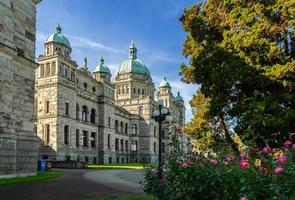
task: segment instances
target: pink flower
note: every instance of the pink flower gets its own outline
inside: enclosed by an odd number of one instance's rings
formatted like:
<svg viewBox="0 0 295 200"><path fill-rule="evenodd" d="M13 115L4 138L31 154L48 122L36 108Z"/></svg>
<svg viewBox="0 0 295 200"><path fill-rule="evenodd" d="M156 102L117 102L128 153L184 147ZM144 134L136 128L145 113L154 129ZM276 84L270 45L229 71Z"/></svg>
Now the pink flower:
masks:
<svg viewBox="0 0 295 200"><path fill-rule="evenodd" d="M278 158L278 161L280 165L283 165L287 163L287 159L285 155L282 153L281 153Z"/></svg>
<svg viewBox="0 0 295 200"><path fill-rule="evenodd" d="M247 196L244 196L239 199L241 200L248 200Z"/></svg>
<svg viewBox="0 0 295 200"><path fill-rule="evenodd" d="M192 162L189 158L189 160L187 160L187 164L189 165L193 163Z"/></svg>
<svg viewBox="0 0 295 200"><path fill-rule="evenodd" d="M228 165L228 163L225 159L223 162L224 165Z"/></svg>
<svg viewBox="0 0 295 200"><path fill-rule="evenodd" d="M185 163L182 163L181 167L183 168L187 168L188 166L187 162L183 162Z"/></svg>
<svg viewBox="0 0 295 200"><path fill-rule="evenodd" d="M267 146L263 148L263 153L268 153L272 151L272 148L268 146Z"/></svg>
<svg viewBox="0 0 295 200"><path fill-rule="evenodd" d="M234 157L229 155L225 157L225 161L229 162L234 160Z"/></svg>
<svg viewBox="0 0 295 200"><path fill-rule="evenodd" d="M261 155L263 151L260 150L256 152L258 154L256 155Z"/></svg>
<svg viewBox="0 0 295 200"><path fill-rule="evenodd" d="M246 153L244 152L243 151L240 155L243 160L247 160L248 157Z"/></svg>
<svg viewBox="0 0 295 200"><path fill-rule="evenodd" d="M295 144L294 145L293 143L292 148L295 149Z"/></svg>
<svg viewBox="0 0 295 200"><path fill-rule="evenodd" d="M268 172L267 168L261 166L259 169L259 172L262 174L264 174Z"/></svg>
<svg viewBox="0 0 295 200"><path fill-rule="evenodd" d="M240 168L243 169L248 169L249 167L249 161L247 160L242 160L240 163Z"/></svg>
<svg viewBox="0 0 295 200"><path fill-rule="evenodd" d="M292 141L288 140L286 140L284 144L285 148L290 148L292 145Z"/></svg>
<svg viewBox="0 0 295 200"><path fill-rule="evenodd" d="M250 153L253 154L255 153L256 149L255 148L251 146L249 149Z"/></svg>
<svg viewBox="0 0 295 200"><path fill-rule="evenodd" d="M164 184L166 182L164 178L161 178L160 180L160 184Z"/></svg>
<svg viewBox="0 0 295 200"><path fill-rule="evenodd" d="M217 164L217 160L213 159L211 159L210 162L211 165L216 165Z"/></svg>
<svg viewBox="0 0 295 200"><path fill-rule="evenodd" d="M274 171L275 171L276 175L277 174L284 172L284 168L281 166L277 166Z"/></svg>

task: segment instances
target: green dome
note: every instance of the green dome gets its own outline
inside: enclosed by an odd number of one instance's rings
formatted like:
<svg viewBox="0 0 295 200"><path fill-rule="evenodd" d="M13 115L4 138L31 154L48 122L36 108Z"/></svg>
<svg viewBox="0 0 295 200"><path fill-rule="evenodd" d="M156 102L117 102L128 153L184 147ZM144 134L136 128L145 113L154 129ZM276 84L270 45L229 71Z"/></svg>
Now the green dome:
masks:
<svg viewBox="0 0 295 200"><path fill-rule="evenodd" d="M111 72L107 65L104 64L104 61L103 56L100 61L100 64L96 66L95 70L93 71L95 72L99 72L106 73L110 75L111 75Z"/></svg>
<svg viewBox="0 0 295 200"><path fill-rule="evenodd" d="M149 70L143 63L143 62L138 59L137 58L137 50L133 41L129 49L129 58L123 61L120 66L118 72L118 74L127 73L134 73L143 74L149 76L150 76L150 74Z"/></svg>
<svg viewBox="0 0 295 200"><path fill-rule="evenodd" d="M50 35L47 39L45 43L54 42L61 44L63 44L69 47L70 49L70 44L67 38L61 33L62 29L58 23L58 26L56 28L56 32Z"/></svg>
<svg viewBox="0 0 295 200"><path fill-rule="evenodd" d="M167 87L171 88L170 83L168 82L166 77L164 77L164 80L160 83L160 87Z"/></svg>
<svg viewBox="0 0 295 200"><path fill-rule="evenodd" d="M176 98L175 96L175 101L178 102L183 103L184 101L182 97L180 96L180 92L178 92Z"/></svg>

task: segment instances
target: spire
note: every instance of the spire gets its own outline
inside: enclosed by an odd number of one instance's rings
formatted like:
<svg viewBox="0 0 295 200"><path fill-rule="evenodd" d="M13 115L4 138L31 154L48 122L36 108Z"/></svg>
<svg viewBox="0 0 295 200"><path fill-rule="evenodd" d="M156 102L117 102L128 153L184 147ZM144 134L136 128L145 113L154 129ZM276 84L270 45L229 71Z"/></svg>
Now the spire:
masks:
<svg viewBox="0 0 295 200"><path fill-rule="evenodd" d="M100 65L104 64L104 60L103 55L100 60Z"/></svg>
<svg viewBox="0 0 295 200"><path fill-rule="evenodd" d="M129 59L137 59L137 47L136 49L135 44L132 40L131 45L129 49Z"/></svg>
<svg viewBox="0 0 295 200"><path fill-rule="evenodd" d="M58 24L56 28L56 32L58 33L61 33L62 29L59 23Z"/></svg>
<svg viewBox="0 0 295 200"><path fill-rule="evenodd" d="M180 92L178 90L177 95L180 96Z"/></svg>
<svg viewBox="0 0 295 200"><path fill-rule="evenodd" d="M168 78L164 77L164 81L167 81L167 79Z"/></svg>

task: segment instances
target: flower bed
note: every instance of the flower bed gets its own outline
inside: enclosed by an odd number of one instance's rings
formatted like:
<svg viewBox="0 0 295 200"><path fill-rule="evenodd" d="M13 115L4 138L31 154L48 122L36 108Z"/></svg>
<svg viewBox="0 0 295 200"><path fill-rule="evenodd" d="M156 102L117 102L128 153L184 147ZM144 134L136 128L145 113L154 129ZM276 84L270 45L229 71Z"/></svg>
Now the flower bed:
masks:
<svg viewBox="0 0 295 200"><path fill-rule="evenodd" d="M156 169L150 169L146 171L144 185L145 192L155 196L162 200L180 200L199 200L225 199L228 200L232 199L237 200L270 200L274 199L281 200L295 200L295 144L288 140L281 149L274 149L268 146L258 150L251 146L239 155L233 156L234 155L205 156L201 154L195 155L180 155L177 149L166 161L162 176L160 179Z"/></svg>

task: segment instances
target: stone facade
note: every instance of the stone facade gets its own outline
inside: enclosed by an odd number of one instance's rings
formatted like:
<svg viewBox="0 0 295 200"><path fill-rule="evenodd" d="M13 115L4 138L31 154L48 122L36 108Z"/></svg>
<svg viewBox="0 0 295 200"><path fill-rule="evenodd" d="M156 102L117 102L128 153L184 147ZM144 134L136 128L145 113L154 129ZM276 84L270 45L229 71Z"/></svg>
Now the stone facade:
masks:
<svg viewBox="0 0 295 200"><path fill-rule="evenodd" d="M62 35L60 26L58 26L56 32L48 38L45 44L45 55L40 56L38 60L39 66L36 70L36 94L35 92L37 123L37 134L43 142L39 150L39 158L53 160L72 160L85 161L89 163L115 163L138 162L156 162L158 157L158 124L151 117L153 111L157 109L156 99L169 99L169 103L165 105L172 113L177 127L181 128L184 123L185 108L182 102L176 102L170 87L167 93L158 93L155 98L155 87L147 68L136 57L137 50L134 44L129 48L129 59L116 76L114 82L111 82L111 75L103 59L93 72L89 72L86 57L84 67L78 67L75 61L71 59L71 48L67 39ZM163 131L165 135L164 144L166 153L168 152L169 134L168 124L166 124ZM125 70L129 67L138 67L132 71ZM135 61L139 65L133 66ZM160 88L160 91L166 89Z"/></svg>
<svg viewBox="0 0 295 200"><path fill-rule="evenodd" d="M36 0L1 0L0 3L0 83L0 178L22 176L35 175L37 168L37 147L38 139L36 136L34 109L34 84L35 76L34 72L37 67L35 61L35 44L36 22L36 4L40 1Z"/></svg>

